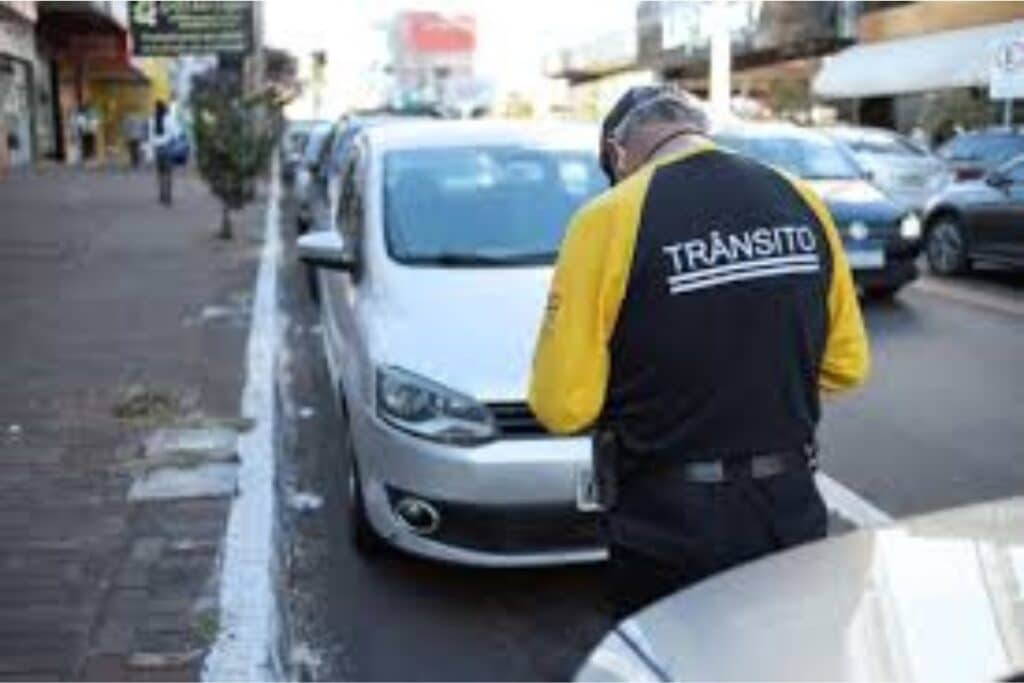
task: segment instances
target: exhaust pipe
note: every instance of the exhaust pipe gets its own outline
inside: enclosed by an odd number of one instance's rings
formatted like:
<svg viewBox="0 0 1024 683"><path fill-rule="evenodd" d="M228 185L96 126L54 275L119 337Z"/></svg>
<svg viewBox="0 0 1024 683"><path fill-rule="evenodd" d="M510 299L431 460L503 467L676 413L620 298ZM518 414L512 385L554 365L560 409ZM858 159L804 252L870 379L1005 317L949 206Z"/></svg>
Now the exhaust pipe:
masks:
<svg viewBox="0 0 1024 683"><path fill-rule="evenodd" d="M409 530L419 535L429 535L435 533L439 527L441 520L439 511L430 503L421 499L409 497L404 497L395 506L395 512L399 518Z"/></svg>

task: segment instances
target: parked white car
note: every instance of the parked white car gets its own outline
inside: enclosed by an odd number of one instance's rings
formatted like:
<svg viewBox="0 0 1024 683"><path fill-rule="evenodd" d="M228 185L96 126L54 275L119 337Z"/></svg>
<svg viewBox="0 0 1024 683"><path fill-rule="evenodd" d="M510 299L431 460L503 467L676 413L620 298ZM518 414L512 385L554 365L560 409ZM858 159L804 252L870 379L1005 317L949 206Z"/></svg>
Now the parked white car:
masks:
<svg viewBox="0 0 1024 683"><path fill-rule="evenodd" d="M931 197L942 191L953 179L953 174L943 160L918 144L892 131L876 128L848 126L837 126L826 130L832 138L847 148L862 168L870 174L872 182L896 202L920 212Z"/></svg>
<svg viewBox="0 0 1024 683"><path fill-rule="evenodd" d="M876 530L866 530L802 546L729 571L661 600L618 625L593 651L576 675L576 681L938 681L1024 680L1024 497L925 515Z"/></svg>
<svg viewBox="0 0 1024 683"><path fill-rule="evenodd" d="M472 121L416 121L369 127L357 135L342 171L338 215L334 229L309 233L297 242L301 259L318 267L325 349L331 376L347 425L345 442L337 455L337 468L351 486L351 526L357 547L370 550L382 539L411 553L452 562L493 566L538 565L602 559L595 516L577 496L580 484L589 480L590 444L587 438L561 438L547 435L527 408L526 397L533 348L543 313L552 267L569 219L578 207L607 186L596 159L597 129L591 126Z"/></svg>

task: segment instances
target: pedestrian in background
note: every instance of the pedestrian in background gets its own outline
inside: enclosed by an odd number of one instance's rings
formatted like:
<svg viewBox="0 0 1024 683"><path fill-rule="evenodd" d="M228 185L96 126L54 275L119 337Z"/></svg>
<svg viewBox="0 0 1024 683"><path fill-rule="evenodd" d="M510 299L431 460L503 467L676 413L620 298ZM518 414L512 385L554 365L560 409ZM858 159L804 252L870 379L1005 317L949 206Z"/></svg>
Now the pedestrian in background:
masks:
<svg viewBox="0 0 1024 683"><path fill-rule="evenodd" d="M164 101L158 100L155 104L155 108L149 137L151 141L157 173L159 200L164 205L171 205L172 199L173 161L171 157L171 146L180 133L167 105Z"/></svg>
<svg viewBox="0 0 1024 683"><path fill-rule="evenodd" d="M80 106L75 119L76 131L79 139L82 161L83 163L95 159L97 152L97 134L99 126L98 118L92 107L88 103L84 103Z"/></svg>
<svg viewBox="0 0 1024 683"><path fill-rule="evenodd" d="M645 87L628 90L605 119L600 142L602 166L615 185L575 214L561 248L533 364L529 405L550 431L573 434L596 426L593 465L598 503L603 510L610 556L611 595L621 618L659 597L735 565L827 534L827 512L814 480L821 395L852 388L865 380L869 362L867 341L852 278L833 220L821 200L806 184L758 162L718 148L707 139L708 122L697 100L670 88Z"/></svg>
<svg viewBox="0 0 1024 683"><path fill-rule="evenodd" d="M133 113L126 118L123 125L123 133L128 145L129 158L132 169L137 169L141 164L142 152L142 148L147 136L147 127L146 118L141 115Z"/></svg>

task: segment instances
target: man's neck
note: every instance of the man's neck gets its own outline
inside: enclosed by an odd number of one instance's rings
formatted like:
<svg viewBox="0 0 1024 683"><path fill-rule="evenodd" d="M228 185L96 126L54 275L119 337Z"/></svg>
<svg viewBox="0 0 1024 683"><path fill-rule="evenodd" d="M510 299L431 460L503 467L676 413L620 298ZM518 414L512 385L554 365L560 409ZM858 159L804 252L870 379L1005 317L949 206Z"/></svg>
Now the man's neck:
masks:
<svg viewBox="0 0 1024 683"><path fill-rule="evenodd" d="M652 150L648 158L648 162L685 152L699 147L707 143L706 138L692 133L682 132L674 136L670 137L658 147Z"/></svg>

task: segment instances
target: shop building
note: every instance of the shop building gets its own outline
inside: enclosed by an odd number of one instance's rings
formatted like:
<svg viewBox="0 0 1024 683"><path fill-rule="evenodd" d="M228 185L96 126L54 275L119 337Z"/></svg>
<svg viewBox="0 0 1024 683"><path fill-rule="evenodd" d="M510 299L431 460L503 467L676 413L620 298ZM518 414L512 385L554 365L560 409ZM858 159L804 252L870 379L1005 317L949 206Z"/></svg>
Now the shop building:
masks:
<svg viewBox="0 0 1024 683"><path fill-rule="evenodd" d="M482 85L474 75L474 62L476 46L476 25L473 16L448 16L428 11L405 11L397 14L391 23L388 37L390 60L388 67L392 81L391 105L397 108L427 107L459 110L480 104Z"/></svg>
<svg viewBox="0 0 1024 683"><path fill-rule="evenodd" d="M928 133L949 125L979 125L1003 121L1003 102L990 100L988 86L996 50L1010 39L1024 39L1024 2L967 1L963 2L889 2L863 3L858 21L858 44L827 58L813 82L814 95L838 106L845 120L909 132L919 126ZM1017 104L1014 119L1024 121L1024 105Z"/></svg>
<svg viewBox="0 0 1024 683"><path fill-rule="evenodd" d="M0 3L0 169L25 165L36 159L53 153L53 134L50 116L51 98L49 66L39 53L35 34L38 17L36 3L4 1Z"/></svg>
<svg viewBox="0 0 1024 683"><path fill-rule="evenodd" d="M797 118L809 116L813 103L809 84L819 68L821 57L854 43L856 24L856 2L773 2L725 0L696 0L692 2L639 2L634 25L586 45L561 51L549 61L548 75L569 80L572 92L600 91L595 107L602 111L626 86L648 82L673 82L700 96L707 96L711 35L720 22L728 24L730 35L734 105L755 104L762 112Z"/></svg>
<svg viewBox="0 0 1024 683"><path fill-rule="evenodd" d="M63 161L100 163L122 159L128 152L124 138L125 121L132 116L148 116L152 109L150 78L140 62L131 56L127 26L127 2L83 2L45 1L38 3L38 36L44 50L51 58L55 96L52 111L56 136L56 156Z"/></svg>

